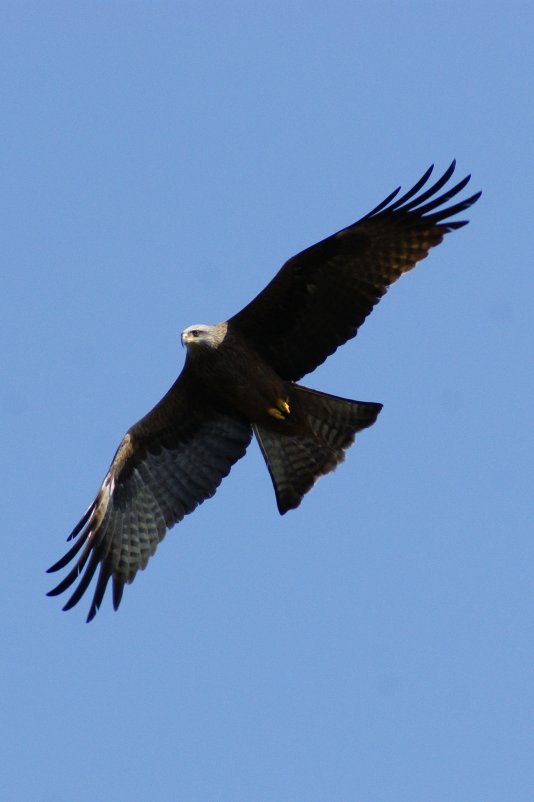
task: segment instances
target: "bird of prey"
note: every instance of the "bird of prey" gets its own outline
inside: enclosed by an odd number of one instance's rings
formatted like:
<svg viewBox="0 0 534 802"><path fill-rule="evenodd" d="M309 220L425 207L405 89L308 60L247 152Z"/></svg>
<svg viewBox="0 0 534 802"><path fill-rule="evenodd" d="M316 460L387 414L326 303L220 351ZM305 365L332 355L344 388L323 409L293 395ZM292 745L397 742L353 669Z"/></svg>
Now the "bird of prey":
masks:
<svg viewBox="0 0 534 802"><path fill-rule="evenodd" d="M124 435L96 497L68 538L75 544L49 571L56 571L76 560L70 572L48 595L56 596L78 582L64 609L70 609L80 600L99 567L95 589L87 620L94 618L111 579L113 607L118 609L126 583L131 583L139 569L144 569L168 529L214 494L222 479L245 453L254 432L271 477L280 514L297 507L319 477L335 469L359 431L373 425L383 405L340 398L301 386L298 381L318 366L341 345L352 337L392 282L411 269L450 231L463 227L467 221L449 219L473 205L482 193L458 200L470 177L446 188L455 170L455 161L437 181L426 187L433 170L432 166L410 190L399 197L400 187L360 220L290 258L258 296L229 320L213 325L197 324L184 329L181 340L188 349L183 371L162 400Z"/></svg>

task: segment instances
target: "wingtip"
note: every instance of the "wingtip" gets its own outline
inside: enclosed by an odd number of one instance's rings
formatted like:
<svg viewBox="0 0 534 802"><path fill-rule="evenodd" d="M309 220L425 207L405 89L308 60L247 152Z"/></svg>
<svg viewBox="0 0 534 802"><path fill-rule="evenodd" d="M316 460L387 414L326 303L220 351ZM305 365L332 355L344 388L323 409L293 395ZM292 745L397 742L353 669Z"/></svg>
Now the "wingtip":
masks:
<svg viewBox="0 0 534 802"><path fill-rule="evenodd" d="M60 570L70 561L70 557L66 560L67 554L61 558L55 563L45 570L47 574L51 574L56 572Z"/></svg>

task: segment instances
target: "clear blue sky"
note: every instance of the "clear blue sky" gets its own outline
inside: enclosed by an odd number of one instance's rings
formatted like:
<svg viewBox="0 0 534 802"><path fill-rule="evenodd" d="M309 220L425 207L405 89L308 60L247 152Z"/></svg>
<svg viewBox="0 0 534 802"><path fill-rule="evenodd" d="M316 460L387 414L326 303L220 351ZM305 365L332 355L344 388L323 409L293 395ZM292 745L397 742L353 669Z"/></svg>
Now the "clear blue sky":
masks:
<svg viewBox="0 0 534 802"><path fill-rule="evenodd" d="M199 802L530 802L534 797L534 641L532 259L534 13L532 4L451 3L13 2L0 4L2 248L1 347L2 508L0 797L11 802L177 801ZM286 258L365 214L398 184L411 185L432 161L443 170L454 157L484 195L469 215L471 221L393 288L354 339L306 381L330 393L385 403L378 424L361 436L342 467L317 485L298 511L279 517L267 471L255 444L210 501L172 530L115 614L108 598L92 625L85 625L86 603L64 614L44 570L64 552L66 536L92 499L124 431L160 398L183 367L179 333L189 323L225 320L262 288Z"/></svg>

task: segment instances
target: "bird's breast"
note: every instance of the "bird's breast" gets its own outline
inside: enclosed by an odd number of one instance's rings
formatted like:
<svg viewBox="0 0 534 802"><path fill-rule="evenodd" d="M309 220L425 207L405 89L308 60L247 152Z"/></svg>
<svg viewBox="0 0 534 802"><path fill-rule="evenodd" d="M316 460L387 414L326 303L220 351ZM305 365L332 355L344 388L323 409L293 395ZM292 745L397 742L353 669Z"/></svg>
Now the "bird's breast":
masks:
<svg viewBox="0 0 534 802"><path fill-rule="evenodd" d="M220 398L247 418L251 423L266 424L287 419L291 412L289 401L291 383L285 381L254 351L243 344L231 344L216 349L203 360L195 360L197 373L206 387L208 392Z"/></svg>

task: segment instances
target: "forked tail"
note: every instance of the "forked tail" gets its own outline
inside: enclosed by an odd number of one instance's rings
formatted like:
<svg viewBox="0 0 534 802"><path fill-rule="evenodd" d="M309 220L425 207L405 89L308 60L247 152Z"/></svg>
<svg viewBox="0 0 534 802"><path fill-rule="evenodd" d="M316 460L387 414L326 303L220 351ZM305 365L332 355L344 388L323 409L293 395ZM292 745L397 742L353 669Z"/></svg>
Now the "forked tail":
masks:
<svg viewBox="0 0 534 802"><path fill-rule="evenodd" d="M357 432L370 426L374 423L382 407L379 403L353 401L295 385L291 388L296 395L300 413L304 415L308 424L306 433L294 434L257 425L253 427L273 482L278 508L281 514L299 506L303 497L313 486L317 479L331 471L344 459L345 452L353 443Z"/></svg>

